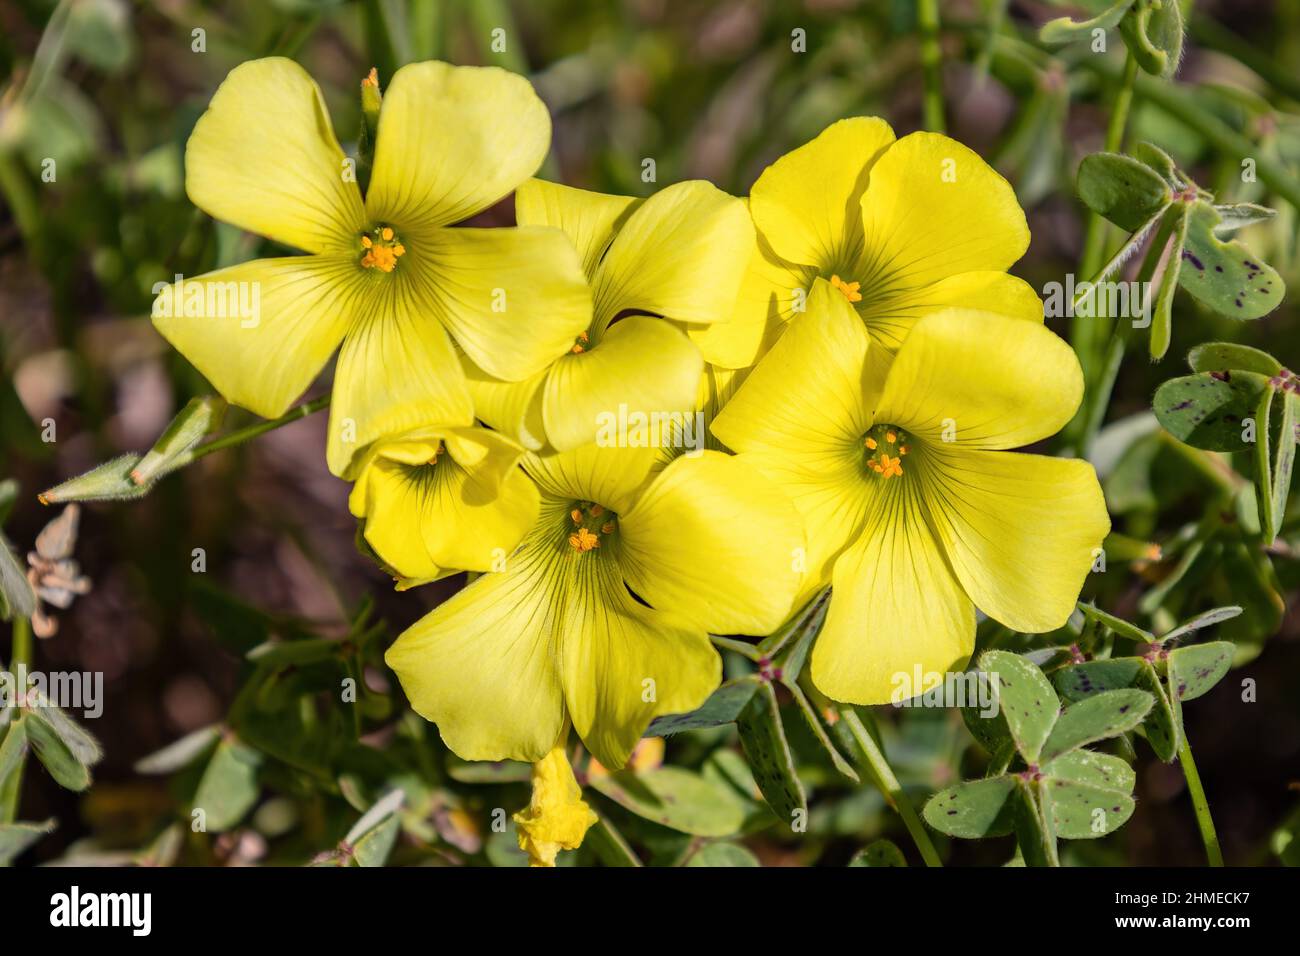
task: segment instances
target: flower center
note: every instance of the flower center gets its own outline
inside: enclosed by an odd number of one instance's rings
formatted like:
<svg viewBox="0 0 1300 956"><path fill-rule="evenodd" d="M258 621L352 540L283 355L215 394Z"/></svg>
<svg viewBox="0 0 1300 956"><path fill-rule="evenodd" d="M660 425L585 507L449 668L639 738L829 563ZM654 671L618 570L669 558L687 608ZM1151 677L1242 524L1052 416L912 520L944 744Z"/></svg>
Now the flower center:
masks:
<svg viewBox="0 0 1300 956"><path fill-rule="evenodd" d="M616 516L599 504L592 502L575 502L570 512L573 529L567 539L570 546L575 552L582 554L599 548L602 541L607 539L617 531Z"/></svg>
<svg viewBox="0 0 1300 956"><path fill-rule="evenodd" d="M867 432L864 441L867 456L865 463L865 467L885 480L903 475L902 458L909 453L906 434L900 429L891 425L876 425Z"/></svg>
<svg viewBox="0 0 1300 956"><path fill-rule="evenodd" d="M855 281L851 282L846 282L840 279L838 275L831 275L831 285L842 293L850 303L855 303L862 300L862 296L859 291L860 286L860 282Z"/></svg>
<svg viewBox="0 0 1300 956"><path fill-rule="evenodd" d="M397 238L392 228L387 226L379 226L368 233L363 233L360 238L360 243L364 251L360 264L365 268L374 268L386 273L394 272L398 258L405 254L405 248Z"/></svg>
<svg viewBox="0 0 1300 956"><path fill-rule="evenodd" d="M581 354L586 350L589 339L588 333L585 331L579 334L570 350L574 354Z"/></svg>
<svg viewBox="0 0 1300 956"><path fill-rule="evenodd" d="M436 465L440 456L444 449L443 442L439 440L431 456L428 460L426 464L430 466Z"/></svg>

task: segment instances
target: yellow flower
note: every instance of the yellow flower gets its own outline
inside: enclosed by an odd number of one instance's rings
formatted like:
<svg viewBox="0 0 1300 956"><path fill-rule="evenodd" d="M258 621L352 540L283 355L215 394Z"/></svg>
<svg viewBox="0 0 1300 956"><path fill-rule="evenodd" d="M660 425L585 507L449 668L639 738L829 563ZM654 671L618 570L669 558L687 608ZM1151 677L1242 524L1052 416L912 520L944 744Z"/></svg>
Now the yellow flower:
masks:
<svg viewBox="0 0 1300 956"><path fill-rule="evenodd" d="M402 634L386 655L415 710L437 724L446 744L465 760L539 760L565 738L570 721L591 753L607 768L621 768L650 721L660 714L689 712L699 706L720 682L720 662L707 634L767 634L787 617L799 579L791 559L803 540L797 513L779 489L732 457L708 451L696 458L680 457L655 475L656 449L586 446L571 452L524 459L542 494L539 519L502 571L483 575Z"/></svg>
<svg viewBox="0 0 1300 956"><path fill-rule="evenodd" d="M562 746L557 746L533 766L532 775L532 797L528 808L514 815L518 830L518 847L528 853L531 867L553 867L559 851L577 849L581 844L587 830L598 821L598 817L582 799L581 791Z"/></svg>
<svg viewBox="0 0 1300 956"><path fill-rule="evenodd" d="M536 451L546 446L565 452L597 440L602 416L617 416L620 407L639 414L678 413L692 406L704 362L685 331L730 319L754 231L743 202L700 180L669 186L646 200L600 194L532 179L519 188L516 199L517 218L521 225L560 227L576 246L593 290L592 324L573 340L569 351L543 372L521 383L502 383L472 367L467 369L478 417Z"/></svg>
<svg viewBox="0 0 1300 956"><path fill-rule="evenodd" d="M833 585L830 609L811 658L812 681L823 693L838 700L866 704L890 702L898 676L963 668L973 648L976 607L1019 632L1042 632L1065 624L1110 522L1093 467L1086 462L1006 451L1049 437L1071 418L1082 397L1082 375L1072 350L1043 325L980 311L948 308L921 318L900 348L882 384L870 374L869 352L876 347L846 297L824 280L816 281L806 314L798 316L716 419L713 428L746 465L765 472L789 493L806 521L808 576L805 593L829 582Z"/></svg>
<svg viewBox="0 0 1300 956"><path fill-rule="evenodd" d="M507 438L482 427L423 428L397 437L378 439L363 459L348 503L354 516L365 519L363 536L383 562L409 585L423 583L460 570L486 571L503 562L537 518L538 499L537 489L517 465L524 451Z"/></svg>
<svg viewBox="0 0 1300 956"><path fill-rule="evenodd" d="M434 422L459 426L473 423L472 403L452 340L483 369L504 380L529 378L566 351L590 320L590 294L572 246L559 230L534 227L511 229L447 228L498 202L537 169L550 145L550 117L526 79L496 68L455 67L439 62L416 63L398 70L381 105L371 183L363 201L353 167L335 139L319 88L301 67L286 58L268 58L239 65L222 84L188 141L185 184L192 202L215 217L309 254L250 261L162 289L154 306L154 326L231 401L266 417L278 416L302 393L342 342L335 378L327 456L333 473L352 478L360 456L374 439Z"/></svg>
<svg viewBox="0 0 1300 956"><path fill-rule="evenodd" d="M691 334L707 361L730 368L746 368L764 354L802 307L816 277L828 279L863 319L879 349L872 354L873 370L880 374L916 319L943 306L964 306L1042 322L1042 302L1028 283L1004 273L1028 248L1029 230L1011 186L968 147L940 134L917 132L896 141L890 127L879 118L856 117L836 122L811 141L780 158L764 171L752 188L748 204L758 233L732 320Z"/></svg>

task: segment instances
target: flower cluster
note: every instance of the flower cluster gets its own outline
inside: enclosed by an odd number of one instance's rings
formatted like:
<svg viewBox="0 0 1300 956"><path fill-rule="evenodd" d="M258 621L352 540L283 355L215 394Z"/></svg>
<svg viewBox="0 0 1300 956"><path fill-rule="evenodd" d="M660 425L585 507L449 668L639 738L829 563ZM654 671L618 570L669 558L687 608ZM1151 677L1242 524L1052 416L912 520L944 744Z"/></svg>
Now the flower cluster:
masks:
<svg viewBox="0 0 1300 956"><path fill-rule="evenodd" d="M414 706L466 760L520 759L538 764L534 804L521 821L543 860L579 840L590 822L560 749L573 729L600 765L621 768L652 718L697 709L720 683L721 665L709 635L766 635L827 584L834 588L825 627L812 653L812 681L830 698L859 704L888 701L894 673L963 668L973 649L976 608L1021 631L1046 631L1064 624L1109 524L1097 479L1087 463L1011 451L1050 436L1073 416L1083 385L1074 353L1042 324L1042 305L1030 286L1005 272L1028 248L1028 226L1009 185L974 153L945 136L920 132L898 139L881 119L847 118L769 166L746 201L699 180L672 184L642 201L532 179L550 147L550 117L526 79L502 70L419 63L398 70L382 97L367 189L335 137L317 84L294 62L274 57L238 66L220 87L187 144L186 183L191 200L212 216L306 253L238 264L185 283L255 285L260 315L155 312L155 327L231 401L264 416L280 416L313 381L337 348L326 463L353 486L349 503L376 558L406 587L469 571L471 582L399 637L386 656ZM463 225L513 192L518 225L506 229ZM686 450L676 424L700 415L707 447Z"/></svg>

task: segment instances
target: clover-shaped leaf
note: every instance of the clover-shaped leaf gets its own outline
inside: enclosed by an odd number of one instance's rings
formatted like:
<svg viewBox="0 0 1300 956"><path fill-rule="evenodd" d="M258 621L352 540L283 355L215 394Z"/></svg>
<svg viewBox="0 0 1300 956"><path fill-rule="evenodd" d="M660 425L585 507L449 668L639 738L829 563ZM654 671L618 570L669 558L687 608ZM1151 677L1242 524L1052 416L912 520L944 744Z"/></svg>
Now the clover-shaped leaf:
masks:
<svg viewBox="0 0 1300 956"><path fill-rule="evenodd" d="M1282 364L1270 354L1259 349L1234 343L1216 342L1196 346L1189 352L1188 363L1195 372L1236 371L1247 371L1270 377L1278 375L1284 370Z"/></svg>
<svg viewBox="0 0 1300 956"><path fill-rule="evenodd" d="M1145 72L1164 78L1174 76L1181 58L1183 42L1183 21L1179 0L1139 0L1119 23L1119 28L1129 50Z"/></svg>
<svg viewBox="0 0 1300 956"><path fill-rule="evenodd" d="M1002 714L1018 751L1027 763L1036 763L1041 749L1057 719L1059 699L1041 670L1019 655L1003 651L988 651L980 657L980 669L989 674L994 681Z"/></svg>
<svg viewBox="0 0 1300 956"><path fill-rule="evenodd" d="M1223 222L1217 209L1206 201L1197 201L1192 206L1185 245L1181 255L1186 264L1179 282L1192 295L1214 311L1234 319L1245 320L1257 319L1274 310L1281 302L1285 292L1285 283L1272 267L1263 262L1238 240L1223 241L1215 234Z"/></svg>
<svg viewBox="0 0 1300 956"><path fill-rule="evenodd" d="M761 793L779 819L791 828L807 811L806 794L796 772L772 684L764 680L736 720L743 749Z"/></svg>
<svg viewBox="0 0 1300 956"><path fill-rule="evenodd" d="M1014 802L1012 798L1016 790L1015 778L1009 775L964 782L945 789L931 798L923 808L923 817L932 828L949 835L969 839L1009 834L1013 827Z"/></svg>
<svg viewBox="0 0 1300 956"><path fill-rule="evenodd" d="M1115 693L1143 693L1152 703L1144 712L1143 731L1154 752L1164 761L1171 762L1183 744L1183 723L1181 702L1203 694L1227 673L1234 655L1234 645L1225 641L1187 647L1173 647L1174 642L1190 634L1240 615L1242 607L1227 606L1210 610L1191 618L1149 643L1141 637L1141 656L1123 657L1084 662L1064 668L1053 675L1057 689L1068 701L1077 702L1065 712L1077 711L1085 701L1102 699ZM1130 639L1133 625L1114 618L1125 627L1111 629Z"/></svg>
<svg viewBox="0 0 1300 956"><path fill-rule="evenodd" d="M1087 744L1119 735L1138 726L1151 708L1152 700L1149 694L1134 688L1104 692L1084 699L1065 709L1054 724L1041 752L1042 760L1047 761Z"/></svg>
<svg viewBox="0 0 1300 956"><path fill-rule="evenodd" d="M1086 0L1073 5L1082 7L1094 15L1088 19L1077 21L1068 16L1053 19L1042 26L1039 35L1040 40L1045 43L1065 43L1090 35L1097 29L1108 30L1116 26L1134 4L1135 0Z"/></svg>

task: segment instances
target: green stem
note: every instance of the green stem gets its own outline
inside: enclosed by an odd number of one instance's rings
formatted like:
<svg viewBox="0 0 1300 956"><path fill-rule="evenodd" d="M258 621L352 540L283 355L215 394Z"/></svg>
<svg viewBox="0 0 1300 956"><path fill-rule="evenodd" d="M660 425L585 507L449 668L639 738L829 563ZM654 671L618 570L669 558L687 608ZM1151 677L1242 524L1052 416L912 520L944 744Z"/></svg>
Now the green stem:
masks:
<svg viewBox="0 0 1300 956"><path fill-rule="evenodd" d="M899 814L928 867L941 867L942 863L921 821L894 774L883 753L853 708L844 705L839 712L866 760L866 764L886 800Z"/></svg>
<svg viewBox="0 0 1300 956"><path fill-rule="evenodd" d="M29 669L33 654L32 632L29 618L18 616L13 620L10 671L16 679L18 673ZM13 823L17 818L25 759L23 757L0 787L0 823ZM20 691L25 693L26 688L19 688Z"/></svg>
<svg viewBox="0 0 1300 956"><path fill-rule="evenodd" d="M1108 344L1101 343L1100 315L1081 316L1076 314L1071 321L1071 341L1079 357L1087 385L1087 398L1077 414L1071 429L1075 447L1086 453L1101 424L1125 349L1124 337L1113 333ZM1133 96L1138 64L1130 51L1126 57L1122 78L1111 109L1104 145L1105 152L1119 152L1122 147ZM1108 231L1106 220L1096 212L1089 212L1079 270L1080 276L1091 279L1103 265L1105 239Z"/></svg>
<svg viewBox="0 0 1300 956"><path fill-rule="evenodd" d="M1224 863L1217 835L1209 807L1186 734L1184 733L1183 739L1179 752L1179 758L1193 802L1200 834L1206 850L1208 860L1210 867L1223 867Z"/></svg>
<svg viewBox="0 0 1300 956"><path fill-rule="evenodd" d="M945 122L942 86L941 51L939 40L939 13L937 0L917 0L917 15L921 41L921 58L924 85L923 102L924 125L928 130L941 133L945 131Z"/></svg>
<svg viewBox="0 0 1300 956"><path fill-rule="evenodd" d="M211 453L242 444L256 437L306 417L328 406L332 397L328 394L294 407L278 418L260 422L229 433L191 450L187 455L182 456L175 468L183 467Z"/></svg>

